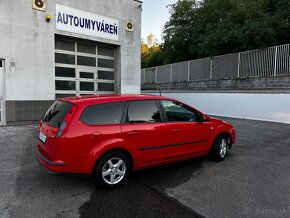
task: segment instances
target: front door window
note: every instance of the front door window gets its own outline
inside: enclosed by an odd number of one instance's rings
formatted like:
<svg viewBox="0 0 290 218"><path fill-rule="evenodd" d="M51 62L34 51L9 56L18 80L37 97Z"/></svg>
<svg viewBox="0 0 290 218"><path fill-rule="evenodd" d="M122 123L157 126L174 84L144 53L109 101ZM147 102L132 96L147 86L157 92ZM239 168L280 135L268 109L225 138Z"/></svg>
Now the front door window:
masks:
<svg viewBox="0 0 290 218"><path fill-rule="evenodd" d="M172 101L162 101L162 104L167 116L168 120L168 121L175 122L196 122L196 112L184 105L180 103Z"/></svg>

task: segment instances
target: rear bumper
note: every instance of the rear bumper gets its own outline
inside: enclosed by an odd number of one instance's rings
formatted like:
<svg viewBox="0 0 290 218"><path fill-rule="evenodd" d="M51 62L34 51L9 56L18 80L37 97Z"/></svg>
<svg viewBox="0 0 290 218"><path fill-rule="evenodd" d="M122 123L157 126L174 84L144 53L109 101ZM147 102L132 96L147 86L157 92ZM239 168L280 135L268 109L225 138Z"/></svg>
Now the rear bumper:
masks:
<svg viewBox="0 0 290 218"><path fill-rule="evenodd" d="M38 148L38 146L36 146L35 152L35 156L38 162L49 172L53 174L63 173L67 171L66 170L67 164L64 162L60 160L55 160L57 161L50 160L44 156Z"/></svg>
<svg viewBox="0 0 290 218"><path fill-rule="evenodd" d="M90 175L91 173L91 168L89 167L84 167L84 162L87 158L87 156L76 156L62 157L58 157L57 160L52 160L45 155L39 147L39 145L37 145L35 149L35 155L36 159L43 168L47 171L52 174L63 175L72 175L70 174L76 175L74 174L83 175Z"/></svg>
<svg viewBox="0 0 290 218"><path fill-rule="evenodd" d="M37 147L35 152L37 157L38 157L42 160L48 164L52 166L65 166L66 164L62 161L60 160L56 161L52 161L48 159L39 151L38 147Z"/></svg>

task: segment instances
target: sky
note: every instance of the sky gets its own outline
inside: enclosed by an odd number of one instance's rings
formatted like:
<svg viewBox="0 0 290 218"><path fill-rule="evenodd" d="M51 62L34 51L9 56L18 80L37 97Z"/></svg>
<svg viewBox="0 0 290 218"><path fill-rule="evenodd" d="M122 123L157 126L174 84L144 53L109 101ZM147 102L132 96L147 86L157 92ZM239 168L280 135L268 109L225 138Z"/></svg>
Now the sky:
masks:
<svg viewBox="0 0 290 218"><path fill-rule="evenodd" d="M158 38L159 42L162 42L162 30L164 25L168 20L170 16L168 8L166 6L174 3L178 1L176 0L143 0L143 4L142 9L143 7L142 16L142 39L146 40L147 36L151 33Z"/></svg>

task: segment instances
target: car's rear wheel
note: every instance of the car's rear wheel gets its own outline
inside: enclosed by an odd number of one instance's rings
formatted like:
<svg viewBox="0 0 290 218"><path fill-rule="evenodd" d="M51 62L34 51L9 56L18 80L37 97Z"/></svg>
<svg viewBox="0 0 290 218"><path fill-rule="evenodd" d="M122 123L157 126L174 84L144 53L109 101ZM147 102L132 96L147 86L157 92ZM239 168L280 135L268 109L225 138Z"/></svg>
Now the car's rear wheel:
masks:
<svg viewBox="0 0 290 218"><path fill-rule="evenodd" d="M95 171L95 182L99 185L100 185L106 188L114 188L119 186L124 183L127 179L129 175L131 169L130 162L127 156L120 152L116 151L104 155L98 162Z"/></svg>
<svg viewBox="0 0 290 218"><path fill-rule="evenodd" d="M217 161L221 161L226 157L228 149L227 138L227 136L225 135L221 135L217 137L213 145L210 155L213 160Z"/></svg>

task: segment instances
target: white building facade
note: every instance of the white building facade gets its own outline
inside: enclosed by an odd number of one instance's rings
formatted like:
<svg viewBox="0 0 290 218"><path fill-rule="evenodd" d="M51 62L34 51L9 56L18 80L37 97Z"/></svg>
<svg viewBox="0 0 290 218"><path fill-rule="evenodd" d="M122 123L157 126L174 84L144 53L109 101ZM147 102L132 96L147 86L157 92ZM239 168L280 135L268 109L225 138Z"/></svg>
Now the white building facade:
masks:
<svg viewBox="0 0 290 218"><path fill-rule="evenodd" d="M104 0L100 1L90 0L83 1L71 0L11 0L9 1L0 1L0 106L0 125L24 123L38 120L44 112L55 99L61 97L116 93L140 93L140 83L141 53L140 49L141 35L141 18L142 2L133 0Z"/></svg>

